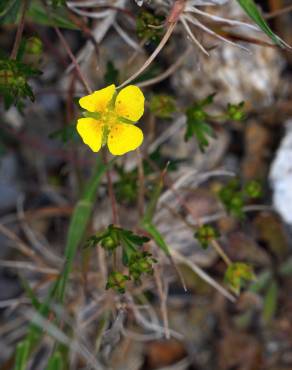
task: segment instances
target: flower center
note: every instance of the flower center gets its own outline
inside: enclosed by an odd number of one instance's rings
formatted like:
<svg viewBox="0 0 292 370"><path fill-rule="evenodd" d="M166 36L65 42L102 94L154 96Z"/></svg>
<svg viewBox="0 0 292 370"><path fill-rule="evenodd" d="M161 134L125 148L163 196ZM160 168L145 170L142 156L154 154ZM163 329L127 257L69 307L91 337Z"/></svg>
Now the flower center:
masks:
<svg viewBox="0 0 292 370"><path fill-rule="evenodd" d="M108 135L112 128L117 122L118 117L114 110L109 108L105 108L107 109L102 113L101 122L102 120L102 145L105 145L107 142Z"/></svg>

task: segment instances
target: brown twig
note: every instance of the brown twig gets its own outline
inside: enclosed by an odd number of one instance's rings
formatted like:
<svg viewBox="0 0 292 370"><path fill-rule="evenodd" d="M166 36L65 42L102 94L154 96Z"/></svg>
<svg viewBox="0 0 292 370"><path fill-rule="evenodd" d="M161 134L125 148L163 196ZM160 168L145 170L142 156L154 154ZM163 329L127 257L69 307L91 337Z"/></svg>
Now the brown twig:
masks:
<svg viewBox="0 0 292 370"><path fill-rule="evenodd" d="M292 5L289 5L283 8L279 9L278 9L269 13L264 15L264 18L267 19L271 19L285 14L292 11Z"/></svg>
<svg viewBox="0 0 292 370"><path fill-rule="evenodd" d="M111 203L112 213L112 220L113 224L118 225L119 223L119 218L117 208L117 204L114 192L113 187L112 179L110 170L109 169L106 173L108 186L108 191ZM103 161L106 166L107 164L107 158L106 153L103 149L102 153L103 155Z"/></svg>
<svg viewBox="0 0 292 370"><path fill-rule="evenodd" d="M138 148L136 152L137 157L138 177L138 208L140 217L143 217L144 213L144 206L145 186L145 179L144 174L143 161L142 154L139 148Z"/></svg>
<svg viewBox="0 0 292 370"><path fill-rule="evenodd" d="M24 28L25 19L25 15L28 5L28 0L23 0L21 16L20 22L19 22L18 26L14 43L10 58L15 60L17 56L18 51L20 46L21 41Z"/></svg>
<svg viewBox="0 0 292 370"><path fill-rule="evenodd" d="M224 251L217 240L213 239L210 243L211 245L216 251L222 259L226 264L228 266L232 264L232 262L231 260Z"/></svg>
<svg viewBox="0 0 292 370"><path fill-rule="evenodd" d="M78 74L78 75L86 90L89 94L92 93L92 90L89 85L83 74L79 65L67 42L66 40L60 31L57 27L54 27L54 29L60 40L70 58Z"/></svg>
<svg viewBox="0 0 292 370"><path fill-rule="evenodd" d="M15 243L14 247L20 251L22 253L28 257L35 261L35 263L40 265L43 266L44 264L43 260L38 256L34 250L33 250L28 246L13 232L9 229L4 226L5 225L0 224L0 233L6 236L7 238Z"/></svg>
<svg viewBox="0 0 292 370"><path fill-rule="evenodd" d="M167 308L167 295L166 291L163 290L163 285L159 271L157 267L155 267L154 270L154 275L160 300L161 306L161 312L163 321L165 337L167 339L171 338L170 337L169 324Z"/></svg>

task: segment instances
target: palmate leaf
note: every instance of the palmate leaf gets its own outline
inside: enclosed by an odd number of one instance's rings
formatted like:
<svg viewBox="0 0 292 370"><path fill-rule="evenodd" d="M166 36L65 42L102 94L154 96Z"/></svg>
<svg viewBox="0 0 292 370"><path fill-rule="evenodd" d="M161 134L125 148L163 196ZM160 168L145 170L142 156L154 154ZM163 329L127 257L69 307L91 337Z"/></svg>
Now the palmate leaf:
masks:
<svg viewBox="0 0 292 370"><path fill-rule="evenodd" d="M186 126L185 141L187 141L194 136L196 137L200 149L203 153L209 144L209 137L215 137L215 133L213 129L207 121L210 117L208 113L204 109L213 102L215 95L214 93L209 95L204 99L197 102L191 106L186 110L186 118L187 116Z"/></svg>
<svg viewBox="0 0 292 370"><path fill-rule="evenodd" d="M275 44L283 48L287 47L291 47L287 44L279 37L273 32L267 23L264 19L257 7L257 6L254 1L255 0L236 0L246 13L260 28Z"/></svg>

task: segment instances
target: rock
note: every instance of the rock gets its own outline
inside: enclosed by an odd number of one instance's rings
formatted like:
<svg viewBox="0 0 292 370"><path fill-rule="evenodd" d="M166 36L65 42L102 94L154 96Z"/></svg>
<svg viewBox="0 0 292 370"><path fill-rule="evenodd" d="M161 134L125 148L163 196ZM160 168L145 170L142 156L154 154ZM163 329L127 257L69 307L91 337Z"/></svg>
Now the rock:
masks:
<svg viewBox="0 0 292 370"><path fill-rule="evenodd" d="M244 157L242 163L242 171L244 178L248 180L255 179L262 179L266 175L267 171L267 159L269 154L269 150L271 142L271 132L267 128L260 124L254 121L250 121L247 125L245 132L245 152Z"/></svg>
<svg viewBox="0 0 292 370"><path fill-rule="evenodd" d="M274 160L272 163L269 177L273 190L273 203L276 209L279 213L285 222L292 225L292 118L286 124L286 133L280 144L279 148L277 152Z"/></svg>
<svg viewBox="0 0 292 370"><path fill-rule="evenodd" d="M150 342L146 347L146 365L145 369L153 370L164 366L168 366L173 364L184 358L186 355L186 350L183 344L176 340L172 339L170 340L158 341Z"/></svg>
<svg viewBox="0 0 292 370"><path fill-rule="evenodd" d="M0 213L5 212L14 208L15 208L17 200L20 196L22 194L18 176L18 170L19 172L17 160L13 153L8 153L0 157Z"/></svg>
<svg viewBox="0 0 292 370"><path fill-rule="evenodd" d="M259 108L263 107L267 107L274 101L274 97L277 92L281 92L283 88L281 74L285 65L284 59L276 48L262 47L249 43L244 44L251 52L251 54L234 46L222 42L217 39L208 37L205 33L201 33L196 31L196 36L202 38L205 46L211 47L210 56L204 56L194 45L194 50L186 59L185 66L175 73L171 80L173 88L186 97L191 97L194 99L201 99L213 92L220 91L220 101L222 104L233 103L238 103L242 101L246 101L246 106ZM214 14L233 19L249 21L235 1L231 1L220 7L214 7ZM263 38L262 33L253 31L251 35L245 28L240 28L236 34L240 36L249 36L253 38L259 39ZM218 23L209 23L218 26ZM210 6L208 13L212 11ZM205 17L201 19L205 22Z"/></svg>
<svg viewBox="0 0 292 370"><path fill-rule="evenodd" d="M266 212L260 212L254 220L254 225L258 241L263 243L267 247L270 252L280 260L284 258L287 253L289 247L288 238L280 219L275 214Z"/></svg>

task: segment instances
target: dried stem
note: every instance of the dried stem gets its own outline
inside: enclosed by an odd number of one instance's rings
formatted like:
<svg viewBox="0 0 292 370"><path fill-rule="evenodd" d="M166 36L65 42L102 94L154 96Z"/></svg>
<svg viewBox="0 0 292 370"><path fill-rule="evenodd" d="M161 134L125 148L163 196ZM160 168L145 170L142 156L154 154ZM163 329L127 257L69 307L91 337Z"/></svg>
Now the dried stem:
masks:
<svg viewBox="0 0 292 370"><path fill-rule="evenodd" d="M292 11L292 5L289 5L281 9L279 9L265 15L264 16L265 19L271 19L275 17L277 17Z"/></svg>
<svg viewBox="0 0 292 370"><path fill-rule="evenodd" d="M164 329L165 337L166 339L170 339L169 323L167 309L167 294L163 289L163 285L160 274L158 268L154 268L154 275L160 299L161 305L161 312L163 320Z"/></svg>
<svg viewBox="0 0 292 370"><path fill-rule="evenodd" d="M19 22L18 26L14 43L10 58L12 59L16 59L17 55L20 45L24 28L25 19L25 15L28 5L28 0L23 0L21 16L20 22Z"/></svg>
<svg viewBox="0 0 292 370"><path fill-rule="evenodd" d="M162 39L157 47L141 68L125 81L120 85L119 84L118 88L121 88L128 84L138 77L141 73L143 73L154 60L159 53L163 48L167 42L171 35L176 25L176 21L175 23L171 23L168 28Z"/></svg>
<svg viewBox="0 0 292 370"><path fill-rule="evenodd" d="M183 256L181 253L172 249L171 253L174 259L179 262L186 264L188 266L199 276L206 282L217 290L224 296L232 302L236 302L236 298L231 294L223 287L218 283L203 270L198 266L188 257Z"/></svg>
<svg viewBox="0 0 292 370"><path fill-rule="evenodd" d="M190 53L192 49L191 47L188 47L186 51L182 54L174 64L172 64L169 68L159 75L155 77L137 84L137 86L142 87L144 87L152 85L158 83L167 78L175 72L185 61L187 57Z"/></svg>
<svg viewBox="0 0 292 370"><path fill-rule="evenodd" d="M144 211L144 205L145 185L145 180L144 175L143 160L142 155L140 150L139 147L136 151L137 158L138 176L138 204L139 216L142 217L143 217Z"/></svg>
<svg viewBox="0 0 292 370"><path fill-rule="evenodd" d="M213 239L210 243L211 245L216 251L224 261L226 264L228 266L232 264L232 261L230 259L223 250L221 246L220 245L217 240Z"/></svg>
<svg viewBox="0 0 292 370"><path fill-rule="evenodd" d="M108 191L111 203L112 213L112 220L113 224L117 225L119 224L119 220L117 208L117 204L113 188L112 178L111 176L111 172L109 169L106 173L108 186ZM106 153L103 149L103 161L106 166L107 164L107 158Z"/></svg>
<svg viewBox="0 0 292 370"><path fill-rule="evenodd" d="M73 64L80 79L86 90L89 94L93 91L92 90L89 85L85 78L77 61L68 44L66 40L60 31L57 27L54 27L55 31L57 34L66 51L70 58Z"/></svg>

